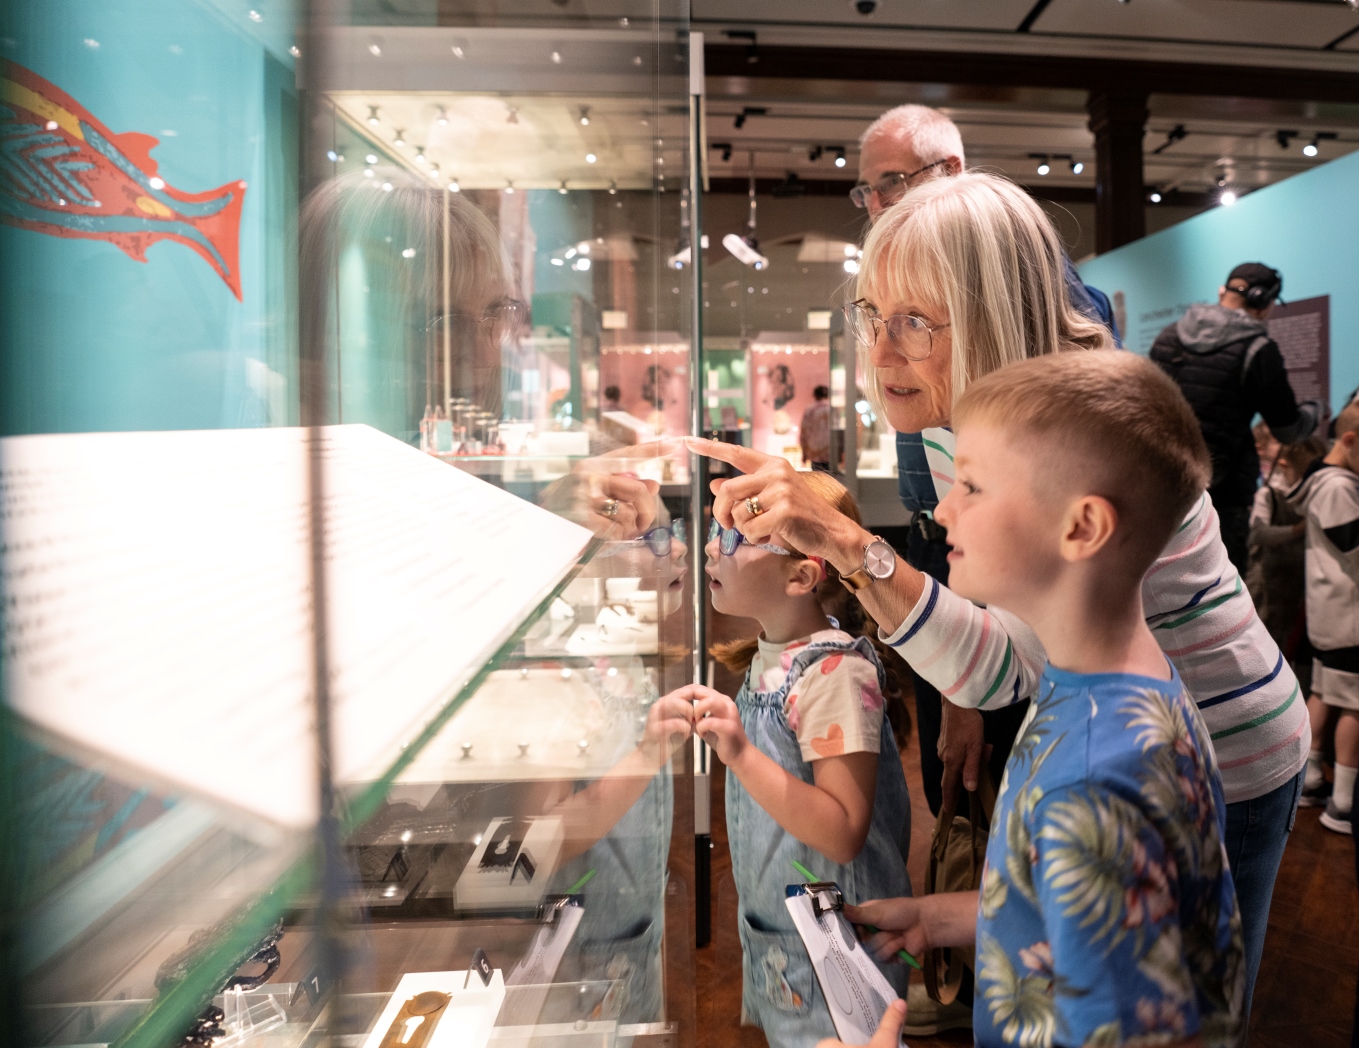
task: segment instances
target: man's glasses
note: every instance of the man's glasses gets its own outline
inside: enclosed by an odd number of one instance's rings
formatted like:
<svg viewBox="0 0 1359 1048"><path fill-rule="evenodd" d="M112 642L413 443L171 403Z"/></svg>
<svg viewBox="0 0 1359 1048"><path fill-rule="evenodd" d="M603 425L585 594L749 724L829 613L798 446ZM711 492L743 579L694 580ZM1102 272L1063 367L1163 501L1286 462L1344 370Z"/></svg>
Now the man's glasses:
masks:
<svg viewBox="0 0 1359 1048"><path fill-rule="evenodd" d="M950 326L946 324L932 326L923 318L915 314L898 314L883 318L867 300L861 299L842 307L848 327L858 342L869 349L875 345L884 326L895 350L910 361L920 361L930 357L932 350L932 332Z"/></svg>
<svg viewBox="0 0 1359 1048"><path fill-rule="evenodd" d="M728 556L732 556L743 542L754 548L785 556L793 555L788 549L772 544L765 544L749 543L740 531L734 528L724 529L715 518L710 525L708 541L719 540L719 547L722 554Z"/></svg>
<svg viewBox="0 0 1359 1048"><path fill-rule="evenodd" d="M947 159L941 159L909 173L899 172L890 172L885 174L875 182L870 184L865 183L854 186L849 194L851 200L857 208L867 208L872 196L876 194L882 206L887 207L899 201L910 187L913 179L924 173L947 163Z"/></svg>

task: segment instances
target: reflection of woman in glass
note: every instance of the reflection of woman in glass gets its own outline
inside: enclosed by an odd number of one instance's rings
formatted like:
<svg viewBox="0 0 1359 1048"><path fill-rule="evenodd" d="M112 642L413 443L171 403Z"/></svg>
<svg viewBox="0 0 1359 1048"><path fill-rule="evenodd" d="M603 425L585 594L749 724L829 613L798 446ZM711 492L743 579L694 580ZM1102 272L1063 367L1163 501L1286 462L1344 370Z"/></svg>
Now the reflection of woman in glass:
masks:
<svg viewBox="0 0 1359 1048"><path fill-rule="evenodd" d="M511 272L494 225L464 195L449 193L400 169L379 167L371 178L357 172L329 180L312 192L302 207L300 225L304 331L323 339L334 361L343 421L365 421L409 441L427 404L444 407L445 391L498 418L502 417L501 347L512 343L527 326L527 306L515 298Z"/></svg>
<svg viewBox="0 0 1359 1048"><path fill-rule="evenodd" d="M796 388L791 369L786 365L780 364L769 367L768 378L770 393L773 401L774 413L771 427L773 432L780 435L789 433L792 428L791 416L783 408L796 396Z"/></svg>

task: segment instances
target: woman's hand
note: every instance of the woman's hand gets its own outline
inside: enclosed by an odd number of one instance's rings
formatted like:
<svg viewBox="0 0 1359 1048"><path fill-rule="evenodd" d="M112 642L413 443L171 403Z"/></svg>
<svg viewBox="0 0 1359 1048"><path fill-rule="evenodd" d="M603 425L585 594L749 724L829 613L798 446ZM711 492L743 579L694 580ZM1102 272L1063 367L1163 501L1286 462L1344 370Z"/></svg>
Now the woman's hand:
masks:
<svg viewBox="0 0 1359 1048"><path fill-rule="evenodd" d="M716 751L721 761L728 767L734 767L750 744L743 727L736 704L731 698L712 689L697 685L692 685L674 694L687 693L694 701L694 731Z"/></svg>
<svg viewBox="0 0 1359 1048"><path fill-rule="evenodd" d="M867 1043L866 1048L898 1048L901 1042L901 1037L907 1013L906 1001L899 998L891 1003L882 1018L877 1030L871 1040ZM817 1048L851 1048L837 1039L824 1039L818 1043Z"/></svg>
<svg viewBox="0 0 1359 1048"><path fill-rule="evenodd" d="M710 486L715 496L712 515L725 528L737 527L751 543L771 543L792 547L806 554L824 557L843 573L855 570L861 566L863 546L871 540L871 535L816 494L804 478L787 460L744 447L700 438L684 438L691 451L729 463L746 475L714 480ZM752 503L760 510L757 514L750 511Z"/></svg>
<svg viewBox="0 0 1359 1048"><path fill-rule="evenodd" d="M658 482L637 476L641 463L674 456L684 450L677 438L621 448L578 462L569 475L543 489L542 503L544 507L588 528L601 538L614 541L633 539L647 532L655 522Z"/></svg>

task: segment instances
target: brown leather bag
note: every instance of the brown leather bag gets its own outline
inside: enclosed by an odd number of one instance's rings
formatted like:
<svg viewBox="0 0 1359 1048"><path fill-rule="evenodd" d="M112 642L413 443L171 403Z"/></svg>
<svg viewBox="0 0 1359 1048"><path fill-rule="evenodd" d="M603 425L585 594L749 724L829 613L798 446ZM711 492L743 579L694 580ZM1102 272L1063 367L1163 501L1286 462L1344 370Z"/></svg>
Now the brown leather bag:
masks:
<svg viewBox="0 0 1359 1048"><path fill-rule="evenodd" d="M924 894L976 890L980 888L985 860L989 824L995 808L996 792L987 768L982 764L977 791L968 791L968 817L958 816L950 806L942 807L935 823L924 890ZM956 999L961 985L964 968L973 966L974 950L971 946L929 949L921 960L925 984L929 997L940 1004L950 1004Z"/></svg>

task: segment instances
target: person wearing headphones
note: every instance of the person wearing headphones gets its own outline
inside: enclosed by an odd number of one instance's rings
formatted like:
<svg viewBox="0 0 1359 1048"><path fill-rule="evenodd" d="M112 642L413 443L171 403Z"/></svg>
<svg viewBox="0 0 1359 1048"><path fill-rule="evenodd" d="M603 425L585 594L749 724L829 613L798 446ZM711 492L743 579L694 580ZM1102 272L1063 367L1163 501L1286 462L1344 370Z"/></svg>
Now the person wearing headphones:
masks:
<svg viewBox="0 0 1359 1048"><path fill-rule="evenodd" d="M1221 535L1230 560L1243 575L1247 566L1249 518L1259 479L1259 461L1251 426L1255 415L1260 414L1277 440L1286 445L1304 440L1315 431L1322 407L1315 402L1297 403L1279 347L1269 335L1265 321L1282 290L1283 275L1260 262L1236 265L1219 291L1218 304L1196 303L1156 338L1149 356L1177 383L1197 416L1211 456L1213 469L1209 493L1220 520Z"/></svg>

